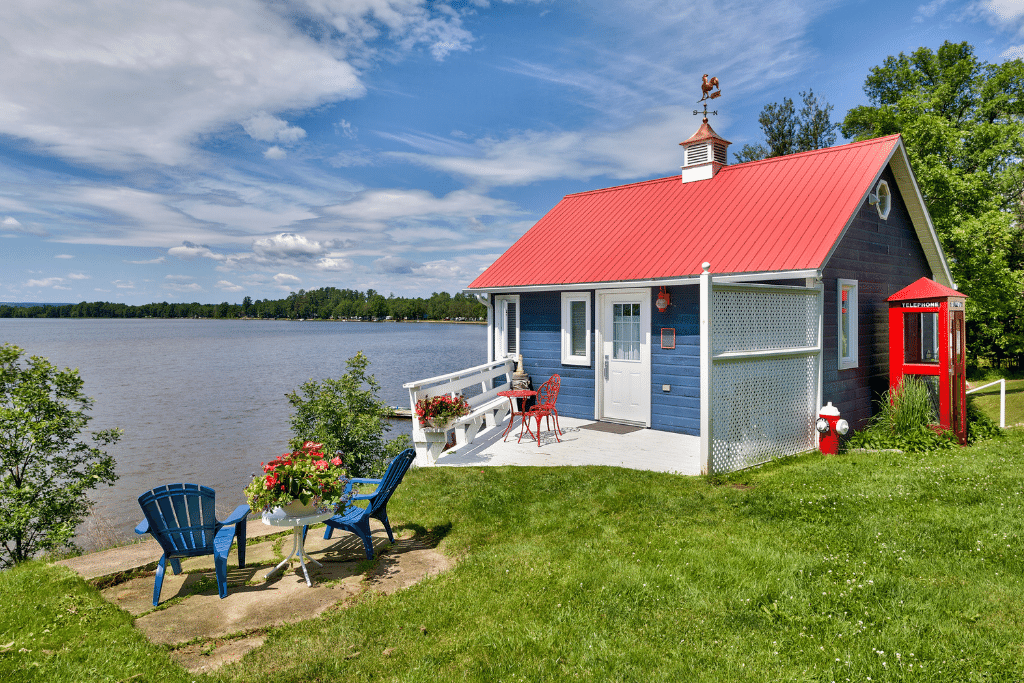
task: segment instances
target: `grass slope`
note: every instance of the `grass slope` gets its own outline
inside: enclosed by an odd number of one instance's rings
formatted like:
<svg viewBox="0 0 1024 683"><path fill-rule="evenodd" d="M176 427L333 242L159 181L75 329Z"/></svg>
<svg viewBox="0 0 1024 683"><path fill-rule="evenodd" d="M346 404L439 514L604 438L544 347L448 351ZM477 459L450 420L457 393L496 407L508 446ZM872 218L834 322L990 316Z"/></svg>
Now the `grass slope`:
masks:
<svg viewBox="0 0 1024 683"><path fill-rule="evenodd" d="M391 518L441 539L441 548L462 558L456 569L389 597L370 597L349 608L271 632L267 643L240 662L208 676L189 675L169 663L164 649L146 643L119 609L106 606L92 589L58 569L35 563L0 575L0 679L34 681L442 681L952 681L1024 680L1022 562L1023 432L935 456L874 453L830 457L806 455L716 480L607 468L436 468L411 471L391 503ZM64 603L72 595L76 612Z"/></svg>
<svg viewBox="0 0 1024 683"><path fill-rule="evenodd" d="M1006 423L1008 427L1024 423L1024 379L1006 379ZM1000 401L1000 385L995 385L969 395L969 399L998 425L999 421ZM981 386L998 378L992 378L971 383L977 386Z"/></svg>

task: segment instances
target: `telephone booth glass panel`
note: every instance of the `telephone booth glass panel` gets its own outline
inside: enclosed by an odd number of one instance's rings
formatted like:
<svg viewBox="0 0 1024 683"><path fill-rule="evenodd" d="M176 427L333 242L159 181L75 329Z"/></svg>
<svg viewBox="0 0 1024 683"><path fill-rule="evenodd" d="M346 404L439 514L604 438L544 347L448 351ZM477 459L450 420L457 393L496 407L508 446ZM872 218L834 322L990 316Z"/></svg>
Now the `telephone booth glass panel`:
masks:
<svg viewBox="0 0 1024 683"><path fill-rule="evenodd" d="M909 312L904 314L904 363L918 363L939 364L938 312Z"/></svg>

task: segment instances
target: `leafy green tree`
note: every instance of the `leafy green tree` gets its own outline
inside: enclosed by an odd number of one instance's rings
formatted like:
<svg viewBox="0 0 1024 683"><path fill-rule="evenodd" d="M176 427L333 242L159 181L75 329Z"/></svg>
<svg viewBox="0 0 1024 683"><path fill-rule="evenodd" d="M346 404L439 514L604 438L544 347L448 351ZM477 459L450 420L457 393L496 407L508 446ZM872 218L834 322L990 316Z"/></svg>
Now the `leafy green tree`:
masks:
<svg viewBox="0 0 1024 683"><path fill-rule="evenodd" d="M763 108L758 120L765 138L765 144L744 145L734 156L739 163L829 147L836 142L836 131L840 125L831 122L831 113L834 107L826 101L821 101L810 91L800 93L803 105L798 113L792 99L785 97L781 103L769 103Z"/></svg>
<svg viewBox="0 0 1024 683"><path fill-rule="evenodd" d="M998 362L1010 357L1020 364L1024 353L1024 276L1024 243L1021 196L1024 185L1024 63L1019 58L995 66L978 60L970 44L945 42L936 52L923 46L909 55L887 56L882 65L871 69L863 88L871 105L854 107L847 113L842 126L843 136L858 139L901 133L916 177L958 285L970 298L967 322L971 352Z"/></svg>
<svg viewBox="0 0 1024 683"><path fill-rule="evenodd" d="M40 552L74 548L73 540L76 528L90 512L87 492L102 483L111 484L117 479L114 459L100 449L115 442L122 436L119 429L111 429L93 433L91 445L80 438L91 417L87 415L93 401L82 393L84 383L75 369L59 370L45 358L33 356L22 362L23 349L4 343L0 348L0 544L0 569L28 559Z"/></svg>
<svg viewBox="0 0 1024 683"><path fill-rule="evenodd" d="M402 435L389 441L384 434L392 428L387 418L393 414L393 409L378 399L379 385L374 376L366 374L370 361L360 352L346 361L347 371L340 379L309 380L286 396L295 411L291 418L291 427L295 435L289 445L297 449L306 441L322 442L325 453L330 454L341 451L345 468L351 476L360 477L379 475L390 460L409 445L408 436Z"/></svg>

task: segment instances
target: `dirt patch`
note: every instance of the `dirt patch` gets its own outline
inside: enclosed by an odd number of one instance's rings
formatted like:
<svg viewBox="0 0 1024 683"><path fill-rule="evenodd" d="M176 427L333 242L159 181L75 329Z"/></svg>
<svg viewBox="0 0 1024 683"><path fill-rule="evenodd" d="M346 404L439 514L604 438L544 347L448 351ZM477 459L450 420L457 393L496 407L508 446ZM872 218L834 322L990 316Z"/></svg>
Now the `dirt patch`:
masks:
<svg viewBox="0 0 1024 683"><path fill-rule="evenodd" d="M388 553L382 555L375 569L367 578L365 585L366 590L388 595L418 583L427 577L444 573L454 566L455 560L413 538L414 539L398 539Z"/></svg>
<svg viewBox="0 0 1024 683"><path fill-rule="evenodd" d="M171 652L171 658L184 668L194 673L214 670L226 664L237 662L248 652L262 645L266 638L263 634L224 641L211 641L207 643L189 645L178 649Z"/></svg>
<svg viewBox="0 0 1024 683"><path fill-rule="evenodd" d="M263 632L268 628L310 619L333 607L345 607L367 591L387 595L449 570L456 562L410 533L390 544L382 529L372 537L377 561L367 563L361 541L352 534L341 534L328 541L311 532L306 541L306 552L323 566L306 563L313 586L308 586L297 561L266 579L266 575L281 559L281 542L273 540L247 545L247 567L240 569L229 565L228 597L219 599L212 567L182 563L184 572L176 576L167 569L159 609L152 608L153 573L147 572L101 591L107 600L139 616L134 623L152 642L171 646L173 659L192 672L209 671L238 660L264 642Z"/></svg>

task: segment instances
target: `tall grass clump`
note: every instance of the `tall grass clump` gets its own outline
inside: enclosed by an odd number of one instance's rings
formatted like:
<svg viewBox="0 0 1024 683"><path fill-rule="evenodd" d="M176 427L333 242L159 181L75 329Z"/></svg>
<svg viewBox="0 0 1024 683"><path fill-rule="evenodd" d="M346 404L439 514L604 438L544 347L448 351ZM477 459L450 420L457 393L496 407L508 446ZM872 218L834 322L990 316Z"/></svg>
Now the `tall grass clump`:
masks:
<svg viewBox="0 0 1024 683"><path fill-rule="evenodd" d="M938 432L929 427L938 420L928 386L924 381L916 377L904 376L898 385L883 394L878 411L871 419L868 429L857 433L848 442L849 447L878 449L891 448L915 452L923 452L952 447L958 444L952 431Z"/></svg>

